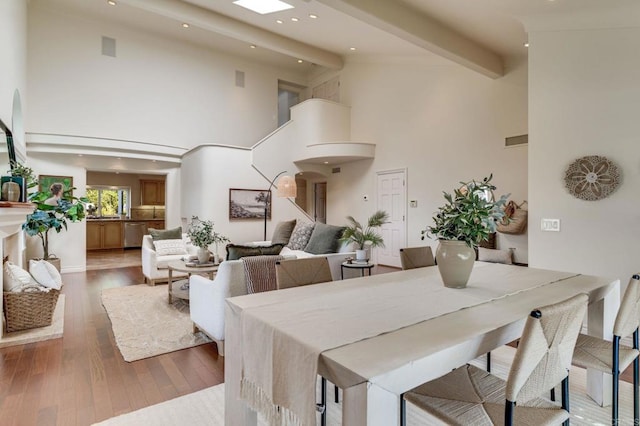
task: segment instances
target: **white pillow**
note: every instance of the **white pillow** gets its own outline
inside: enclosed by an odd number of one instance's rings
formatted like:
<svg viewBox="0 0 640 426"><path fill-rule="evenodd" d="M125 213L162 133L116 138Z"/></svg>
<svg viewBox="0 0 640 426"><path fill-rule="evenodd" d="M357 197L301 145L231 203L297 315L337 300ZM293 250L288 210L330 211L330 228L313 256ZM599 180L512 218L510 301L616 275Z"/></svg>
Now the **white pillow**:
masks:
<svg viewBox="0 0 640 426"><path fill-rule="evenodd" d="M29 260L29 271L32 276L39 284L49 288L60 290L62 286L62 277L55 266L45 260Z"/></svg>
<svg viewBox="0 0 640 426"><path fill-rule="evenodd" d="M171 239L167 240L159 240L153 241L153 242L157 256L174 255L182 255L187 253L185 242L181 239Z"/></svg>
<svg viewBox="0 0 640 426"><path fill-rule="evenodd" d="M27 271L14 264L11 262L6 262L4 267L3 284L3 290L6 291L20 292L25 288L39 285Z"/></svg>

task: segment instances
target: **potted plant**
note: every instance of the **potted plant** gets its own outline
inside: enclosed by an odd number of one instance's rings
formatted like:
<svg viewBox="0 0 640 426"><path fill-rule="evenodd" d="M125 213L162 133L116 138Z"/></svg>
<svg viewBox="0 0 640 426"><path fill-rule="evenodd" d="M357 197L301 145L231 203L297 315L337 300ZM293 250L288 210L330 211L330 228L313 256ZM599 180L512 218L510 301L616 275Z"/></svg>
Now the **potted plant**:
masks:
<svg viewBox="0 0 640 426"><path fill-rule="evenodd" d="M79 198L72 196L72 191L76 188L70 188L63 191L59 200L54 204L50 202L51 198L51 193L38 191L29 196L29 201L36 205L34 212L27 216L26 222L22 224L22 229L30 236L39 236L43 250L43 259L48 261L52 260L53 255L49 253L49 231L54 230L59 234L64 229L68 229L68 222L77 222L85 219L85 212L84 203L89 201L84 197Z"/></svg>
<svg viewBox="0 0 640 426"><path fill-rule="evenodd" d="M439 239L439 245L436 251L436 261L445 286L457 288L465 287L472 270L475 259L475 249L481 241L487 240L492 233L496 231L497 224L505 217L504 208L508 195L503 195L496 201L493 196L493 191L497 188L491 184L492 174L480 181L461 182L461 187L454 190L453 195L444 191L444 197L447 203L439 208L433 219L434 224L421 232L423 240L426 235Z"/></svg>
<svg viewBox="0 0 640 426"><path fill-rule="evenodd" d="M217 244L231 241L225 236L213 230L214 223L209 220L202 221L197 216L193 216L189 226L188 235L190 237L192 244L199 248L197 254L199 263L207 263L209 260L209 252L208 248L210 244L216 243L216 250L215 257L217 257ZM217 262L218 258L213 260Z"/></svg>
<svg viewBox="0 0 640 426"><path fill-rule="evenodd" d="M356 248L356 260L366 260L366 246L371 247L384 247L384 242L382 236L376 232L375 228L381 227L387 220L389 216L387 212L379 210L370 217L367 222L367 226L363 227L356 219L351 216L347 217L349 224L344 230L340 241L344 243L354 243Z"/></svg>

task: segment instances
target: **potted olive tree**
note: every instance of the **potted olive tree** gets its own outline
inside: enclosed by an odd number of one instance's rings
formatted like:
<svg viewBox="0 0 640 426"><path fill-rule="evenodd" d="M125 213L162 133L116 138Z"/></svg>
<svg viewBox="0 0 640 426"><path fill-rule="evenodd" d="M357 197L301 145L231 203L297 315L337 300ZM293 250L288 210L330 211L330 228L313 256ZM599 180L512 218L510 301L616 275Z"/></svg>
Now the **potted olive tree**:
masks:
<svg viewBox="0 0 640 426"><path fill-rule="evenodd" d="M376 230L386 222L389 216L387 212L379 210L369 217L366 228L352 216L347 217L349 224L344 230L340 241L344 243L354 243L356 250L356 260L366 260L366 247L384 247L384 241L382 237Z"/></svg>
<svg viewBox="0 0 640 426"><path fill-rule="evenodd" d="M71 188L62 191L61 197L54 203L51 202L51 193L38 191L29 196L29 201L36 205L34 212L27 216L26 222L22 224L22 229L30 236L37 236L40 240L43 251L43 259L58 265L59 270L59 259L49 252L49 231L54 230L58 233L68 228L68 222L77 222L83 220L86 216L84 205L89 200L84 197L77 198L72 195L72 191L76 188Z"/></svg>
<svg viewBox="0 0 640 426"><path fill-rule="evenodd" d="M214 263L218 263L218 244L231 241L227 237L215 231L213 222L209 220L200 220L197 216L193 216L190 224L188 234L192 244L198 248L198 252L197 254L199 263L208 263L210 254L208 248L211 244L215 244Z"/></svg>
<svg viewBox="0 0 640 426"><path fill-rule="evenodd" d="M422 231L422 240L427 235L438 239L439 243L436 253L436 261L445 286L455 288L461 288L465 287L471 273L475 259L475 249L479 243L489 238L490 234L496 231L497 224L505 217L504 208L508 195L502 195L499 200L494 200L493 191L497 188L491 184L492 174L480 181L461 182L461 187L454 190L453 195L444 191L444 197L447 202L439 208L433 219L434 224Z"/></svg>

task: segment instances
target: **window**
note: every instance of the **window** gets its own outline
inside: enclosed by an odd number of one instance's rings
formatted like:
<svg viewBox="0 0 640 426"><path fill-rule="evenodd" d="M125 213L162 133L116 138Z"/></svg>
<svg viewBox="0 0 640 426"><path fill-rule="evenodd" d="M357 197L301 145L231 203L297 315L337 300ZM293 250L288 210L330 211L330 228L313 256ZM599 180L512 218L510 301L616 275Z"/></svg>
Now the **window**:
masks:
<svg viewBox="0 0 640 426"><path fill-rule="evenodd" d="M87 186L87 197L95 209L87 208L89 214L97 216L114 216L127 215L129 209L130 187Z"/></svg>

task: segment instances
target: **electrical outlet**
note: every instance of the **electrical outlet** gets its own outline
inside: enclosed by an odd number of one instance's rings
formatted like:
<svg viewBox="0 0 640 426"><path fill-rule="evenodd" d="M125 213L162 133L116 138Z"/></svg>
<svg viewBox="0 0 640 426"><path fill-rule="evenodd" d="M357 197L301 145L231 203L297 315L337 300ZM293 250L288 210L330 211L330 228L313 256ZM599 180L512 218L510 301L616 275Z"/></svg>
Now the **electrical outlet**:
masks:
<svg viewBox="0 0 640 426"><path fill-rule="evenodd" d="M548 219L545 218L541 219L541 230L543 231L558 232L560 231L560 219Z"/></svg>
<svg viewBox="0 0 640 426"><path fill-rule="evenodd" d="M410 207L413 208L417 208L418 203L417 200L410 200Z"/></svg>

